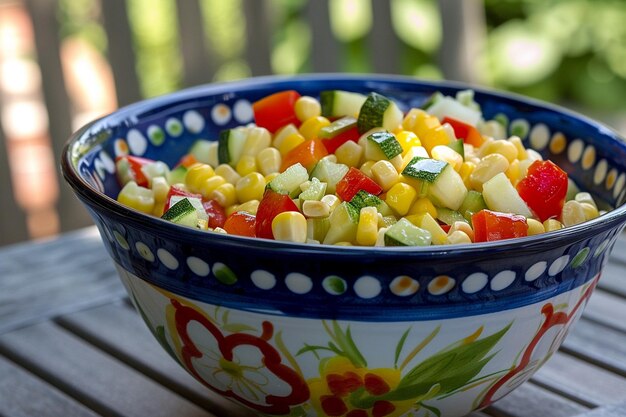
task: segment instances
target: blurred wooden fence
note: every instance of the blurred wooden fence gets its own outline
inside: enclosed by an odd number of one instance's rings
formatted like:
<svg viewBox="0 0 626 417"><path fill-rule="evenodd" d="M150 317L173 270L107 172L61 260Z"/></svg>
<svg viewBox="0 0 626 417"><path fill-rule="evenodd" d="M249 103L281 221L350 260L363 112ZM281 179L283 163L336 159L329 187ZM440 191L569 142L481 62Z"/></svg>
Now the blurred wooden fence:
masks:
<svg viewBox="0 0 626 417"><path fill-rule="evenodd" d="M71 105L64 80L60 54L61 49L58 15L59 0L23 0L32 22L36 47L36 58L42 74L41 85L49 122L49 132L57 167L63 145L72 132ZM445 78L471 82L473 78L471 56L481 44L484 30L484 13L482 0L438 0L442 18L443 36L438 62ZM102 23L108 42L108 59L113 75L119 107L142 99L126 0L100 0ZM210 48L205 43L204 29L206 24L203 20L199 0L176 0L179 29L179 48L182 59L184 87L211 82L217 69ZM253 76L271 74L271 36L274 31L267 0L242 0L247 35L245 57ZM373 71L379 73L400 73L400 53L399 42L391 23L390 2L381 0L371 0L373 24L368 37L368 47ZM339 72L340 43L332 34L329 19L329 0L309 0L303 10L312 33L311 60L313 72ZM0 245L29 239L23 211L12 197L13 193L3 131L0 127ZM60 192L56 207L60 215L60 231L67 231L91 224L91 219L66 185L57 170Z"/></svg>

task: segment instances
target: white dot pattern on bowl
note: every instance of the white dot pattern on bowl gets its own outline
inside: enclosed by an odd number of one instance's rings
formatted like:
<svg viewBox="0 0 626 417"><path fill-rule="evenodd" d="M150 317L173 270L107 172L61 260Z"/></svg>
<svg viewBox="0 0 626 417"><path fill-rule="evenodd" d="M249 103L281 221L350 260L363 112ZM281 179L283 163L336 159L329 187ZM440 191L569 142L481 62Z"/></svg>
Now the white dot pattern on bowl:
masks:
<svg viewBox="0 0 626 417"><path fill-rule="evenodd" d="M505 270L498 273L492 278L490 282L490 286L491 290L496 291L500 291L508 287L515 281L516 275L514 271L509 270Z"/></svg>
<svg viewBox="0 0 626 417"><path fill-rule="evenodd" d="M467 276L463 281L461 285L461 289L468 294L472 294L477 292L481 290L487 285L488 281L488 275L484 273L480 272L476 272Z"/></svg>
<svg viewBox="0 0 626 417"><path fill-rule="evenodd" d="M285 279L285 283L288 289L294 293L299 294L305 294L312 290L313 284L311 278L303 274L299 273L289 273Z"/></svg>
<svg viewBox="0 0 626 417"><path fill-rule="evenodd" d="M563 255L555 260L550 266L548 270L548 275L550 276L554 276L561 272L567 265L569 262L570 256L568 255Z"/></svg>
<svg viewBox="0 0 626 417"><path fill-rule="evenodd" d="M568 148L568 153L567 153L569 161L574 164L578 162L582 156L584 145L583 141L580 139L576 139L571 142Z"/></svg>
<svg viewBox="0 0 626 417"><path fill-rule="evenodd" d="M217 125L221 126L227 124L232 119L232 114L230 108L224 104L221 103L214 106L211 111L211 117L213 122Z"/></svg>
<svg viewBox="0 0 626 417"><path fill-rule="evenodd" d="M163 248L159 248L157 251L157 256L158 258L164 266L171 270L176 270L179 266L179 262L170 252Z"/></svg>
<svg viewBox="0 0 626 417"><path fill-rule="evenodd" d="M550 133L548 128L544 123L539 123L532 128L530 132L530 142L532 147L537 150L542 150L546 148L548 144L550 137Z"/></svg>
<svg viewBox="0 0 626 417"><path fill-rule="evenodd" d="M139 241L135 243L135 247L140 256L144 259L150 262L154 262L155 258L155 257L151 249L143 242Z"/></svg>
<svg viewBox="0 0 626 417"><path fill-rule="evenodd" d="M127 142L123 139L119 138L115 140L114 145L114 152L116 157L128 155L129 151L129 148Z"/></svg>
<svg viewBox="0 0 626 417"><path fill-rule="evenodd" d="M389 286L391 292L398 296L404 297L412 295L416 293L419 289L420 285L418 281L406 275L402 275L394 278Z"/></svg>
<svg viewBox="0 0 626 417"><path fill-rule="evenodd" d="M540 277L547 269L547 261L539 261L531 266L525 273L525 281L530 282L534 281Z"/></svg>
<svg viewBox="0 0 626 417"><path fill-rule="evenodd" d="M606 160L602 159L596 164L596 168L594 174L594 179L593 177L594 184L598 185L602 183L606 177L608 169L608 165Z"/></svg>
<svg viewBox="0 0 626 417"><path fill-rule="evenodd" d="M581 165L582 165L583 169L587 170L591 169L594 165L595 164L596 152L595 147L592 145L588 145L585 149L583 153Z"/></svg>
<svg viewBox="0 0 626 417"><path fill-rule="evenodd" d="M146 151L148 142L141 132L136 129L130 129L127 134L127 140L129 148L131 153L135 155L142 156Z"/></svg>
<svg viewBox="0 0 626 417"><path fill-rule="evenodd" d="M94 168L96 172L100 179L104 180L106 176L106 169L104 164L101 160L100 158L96 158L95 160L94 158Z"/></svg>
<svg viewBox="0 0 626 417"><path fill-rule="evenodd" d="M456 283L456 280L446 275L441 275L436 277L430 281L427 287L428 291L433 295L442 295L448 292L453 289Z"/></svg>
<svg viewBox="0 0 626 417"><path fill-rule="evenodd" d="M624 187L624 186L626 182L626 175L625 173L621 173L618 177L614 186L613 193L613 197L616 198L618 197Z"/></svg>
<svg viewBox="0 0 626 417"><path fill-rule="evenodd" d="M198 133L204 128L205 124L205 120L198 112L193 110L188 110L190 111L185 112L183 116L183 123L189 132L194 133Z"/></svg>
<svg viewBox="0 0 626 417"><path fill-rule="evenodd" d="M379 295L382 289L381 285L379 280L371 276L363 276L358 278L354 285L354 290L357 295L362 298L367 299L373 298Z"/></svg>
<svg viewBox="0 0 626 417"><path fill-rule="evenodd" d="M106 151L102 150L99 154L99 157L102 162L104 166L104 167L109 174L114 174L116 171L116 166L114 161Z"/></svg>
<svg viewBox="0 0 626 417"><path fill-rule="evenodd" d="M251 273L251 279L253 283L257 288L265 290L269 290L273 288L276 284L276 280L275 276L271 273L267 271L263 270L256 270Z"/></svg>
<svg viewBox="0 0 626 417"><path fill-rule="evenodd" d="M612 189L616 182L617 176L617 171L615 168L611 168L613 169L610 169L606 177L605 184L605 188L608 190Z"/></svg>
<svg viewBox="0 0 626 417"><path fill-rule="evenodd" d="M186 260L187 265L191 271L195 274L199 276L204 277L208 276L210 272L210 267L207 262L199 258L194 256L189 256Z"/></svg>
<svg viewBox="0 0 626 417"><path fill-rule="evenodd" d="M130 247L127 241L124 236L120 233L118 231L114 230L113 235L120 247L125 250L129 250L131 248Z"/></svg>
<svg viewBox="0 0 626 417"><path fill-rule="evenodd" d="M555 132L550 141L549 147L550 151L554 154L559 154L563 152L567 147L567 140L564 134L560 132Z"/></svg>
<svg viewBox="0 0 626 417"><path fill-rule="evenodd" d="M235 119L240 123L247 123L252 121L254 115L252 107L250 102L246 100L241 99L241 100L236 101L233 107L233 111Z"/></svg>

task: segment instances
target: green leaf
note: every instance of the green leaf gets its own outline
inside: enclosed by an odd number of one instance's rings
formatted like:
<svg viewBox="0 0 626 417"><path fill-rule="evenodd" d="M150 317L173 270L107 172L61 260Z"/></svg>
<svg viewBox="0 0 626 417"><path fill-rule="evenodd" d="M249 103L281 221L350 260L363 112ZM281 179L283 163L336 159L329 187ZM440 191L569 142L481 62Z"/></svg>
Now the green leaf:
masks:
<svg viewBox="0 0 626 417"><path fill-rule="evenodd" d="M230 315L230 310L226 309L222 315L222 323L226 324L228 323L229 313Z"/></svg>
<svg viewBox="0 0 626 417"><path fill-rule="evenodd" d="M298 356L304 353L309 352L315 352L318 350L323 350L330 351L334 352L334 350L324 346L308 345L306 345L306 346L302 348L297 352L296 351L296 356Z"/></svg>
<svg viewBox="0 0 626 417"><path fill-rule="evenodd" d="M347 357L356 367L367 367L367 362L356 346L352 338L350 328L348 325L345 333L336 321L333 321L333 329L335 336L335 340L340 349L338 349L338 353L343 353L343 356ZM331 343L328 344L332 349Z"/></svg>
<svg viewBox="0 0 626 417"><path fill-rule="evenodd" d="M436 417L441 417L441 413L439 409L433 406L429 406L423 403L420 403L420 406L430 411L435 414Z"/></svg>
<svg viewBox="0 0 626 417"><path fill-rule="evenodd" d="M403 347L407 337L411 329L412 328L408 328L401 337L396 347L395 351L394 364L394 368L397 368L398 366L397 364Z"/></svg>

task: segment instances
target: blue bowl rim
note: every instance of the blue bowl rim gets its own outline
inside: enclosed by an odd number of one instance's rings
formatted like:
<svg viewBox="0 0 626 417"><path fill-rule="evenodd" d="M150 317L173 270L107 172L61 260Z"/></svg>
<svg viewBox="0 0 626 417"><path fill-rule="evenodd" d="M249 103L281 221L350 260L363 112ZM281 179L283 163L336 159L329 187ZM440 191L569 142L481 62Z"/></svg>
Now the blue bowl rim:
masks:
<svg viewBox="0 0 626 417"><path fill-rule="evenodd" d="M304 244L207 232L181 226L128 208L97 190L79 175L73 162L79 146L87 139L122 122L131 122L143 112L172 105L185 100L200 99L204 96L222 94L253 87L266 87L270 84L276 85L325 80L383 83L413 83L431 88L435 91L443 88L470 89L496 99L559 113L592 126L600 133L626 145L623 138L613 129L586 116L560 106L512 93L504 92L454 81L432 81L397 75L347 74L326 73L322 74L306 74L291 76L263 76L234 81L200 85L161 96L143 100L123 107L112 113L89 123L78 130L67 140L62 152L61 169L65 179L82 200L100 208L131 224L143 225L157 231L155 233L179 240L182 229L188 238L192 238L200 245L218 245L225 248L241 249L280 250L285 254L289 253L329 257L350 258L366 256L371 259L405 257L432 259L447 258L453 253L459 256L483 255L497 251L519 250L545 244L551 247L559 246L596 235L598 230L615 227L626 221L626 203L595 219L559 230L538 235L492 242L421 247L371 247ZM80 156L85 154L98 143L94 143L86 151L81 149Z"/></svg>

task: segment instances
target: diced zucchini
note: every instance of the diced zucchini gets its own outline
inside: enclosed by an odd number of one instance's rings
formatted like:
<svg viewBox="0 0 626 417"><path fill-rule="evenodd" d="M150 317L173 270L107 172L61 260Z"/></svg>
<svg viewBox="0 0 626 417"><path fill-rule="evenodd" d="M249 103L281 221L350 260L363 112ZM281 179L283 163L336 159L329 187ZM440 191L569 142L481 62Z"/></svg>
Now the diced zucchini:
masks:
<svg viewBox="0 0 626 417"><path fill-rule="evenodd" d="M483 209L487 209L482 193L474 190L469 190L465 198L458 211L459 211L469 223L473 214L478 212Z"/></svg>
<svg viewBox="0 0 626 417"><path fill-rule="evenodd" d="M456 172L452 166L448 164L439 175L434 182L430 183L428 190L428 194L432 201L436 201L439 207L445 207L454 210L458 210L465 198L468 191L460 175Z"/></svg>
<svg viewBox="0 0 626 417"><path fill-rule="evenodd" d="M313 177L310 182L309 187L302 191L299 196L299 200L320 200L325 195L327 184L324 182L319 181L319 178Z"/></svg>
<svg viewBox="0 0 626 417"><path fill-rule="evenodd" d="M372 92L367 97L360 110L357 122L358 129L361 134L366 132L376 127L381 127L387 130L393 131L401 124L403 116L402 112L398 107L395 102L377 93Z"/></svg>
<svg viewBox="0 0 626 417"><path fill-rule="evenodd" d="M402 175L416 179L433 183L441 174L448 164L447 162L430 158L425 158L417 156L412 159L406 166L402 172Z"/></svg>
<svg viewBox="0 0 626 417"><path fill-rule="evenodd" d="M174 185L172 184L184 183L185 181L185 177L187 173L188 169L184 166L180 165L170 171L168 176L166 177L169 184Z"/></svg>
<svg viewBox="0 0 626 417"><path fill-rule="evenodd" d="M135 180L133 172L131 169L130 164L126 158L121 158L116 161L116 175L119 182L122 186L126 185L130 182Z"/></svg>
<svg viewBox="0 0 626 417"><path fill-rule="evenodd" d="M148 180L148 181L151 186L152 179L159 176L166 177L169 175L170 170L168 166L164 162L160 161L155 161L144 165L141 167L141 171Z"/></svg>
<svg viewBox="0 0 626 417"><path fill-rule="evenodd" d="M384 240L385 246L429 246L431 243L431 233L428 231L414 225L409 221L404 218L402 218L388 228L384 236Z"/></svg>
<svg viewBox="0 0 626 417"><path fill-rule="evenodd" d="M359 113L361 107L366 100L366 96L358 93L340 90L329 90L320 92L320 100L322 116L327 117L336 117L349 116L356 117Z"/></svg>
<svg viewBox="0 0 626 417"><path fill-rule="evenodd" d="M204 139L197 139L193 144L190 149L189 153L195 157L197 161L214 166L216 166L219 164L218 155L218 148L219 144L218 141L211 141Z"/></svg>
<svg viewBox="0 0 626 417"><path fill-rule="evenodd" d="M465 158L464 147L464 143L463 139L457 139L453 141L452 141L448 144L448 148L449 147L459 154L464 160Z"/></svg>
<svg viewBox="0 0 626 417"><path fill-rule="evenodd" d="M187 199L197 211L198 219L204 220L208 220L208 215L206 211L203 206L201 199L194 197L190 197L173 195L170 199L170 206L174 205L183 199Z"/></svg>
<svg viewBox="0 0 626 417"><path fill-rule="evenodd" d="M365 149L365 157L369 160L384 160L382 159L390 160L398 155L402 154L402 147L394 135L387 131L381 131L379 132L375 132L367 136L367 139Z"/></svg>
<svg viewBox="0 0 626 417"><path fill-rule="evenodd" d="M309 177L307 169L299 163L297 163L289 167L283 172L270 181L269 186L273 191L284 194L289 194L292 198L298 195L301 191L300 186L303 182L307 181Z"/></svg>
<svg viewBox="0 0 626 417"><path fill-rule="evenodd" d="M467 219L458 211L453 210L443 207L437 207L437 219L444 223L448 225L452 225L456 222L460 221L461 222L469 223Z"/></svg>
<svg viewBox="0 0 626 417"><path fill-rule="evenodd" d="M412 221L416 226L429 232L431 235L432 242L435 244L445 244L447 240L447 234L442 228L436 220L428 213L416 215L411 216Z"/></svg>
<svg viewBox="0 0 626 417"><path fill-rule="evenodd" d="M499 173L483 184L483 197L487 206L490 210L508 213L518 214L527 217L532 217L532 213L524 201L519 195L517 191L508 178L504 173Z"/></svg>
<svg viewBox="0 0 626 417"><path fill-rule="evenodd" d="M233 128L235 129L230 129L220 132L218 146L218 160L219 164L230 164L231 166L235 166L239 160L243 152L243 149L247 139L247 130L243 128Z"/></svg>
<svg viewBox="0 0 626 417"><path fill-rule="evenodd" d="M195 227L198 223L198 212L188 198L183 198L174 204L162 215L162 219L186 226Z"/></svg>
<svg viewBox="0 0 626 417"><path fill-rule="evenodd" d="M307 238L318 241L318 242L322 242L325 238L330 226L330 221L328 216L323 218L307 218Z"/></svg>
<svg viewBox="0 0 626 417"><path fill-rule="evenodd" d="M330 226L326 235L323 240L323 244L333 244L339 242L353 242L356 236L359 218L359 211L349 203L344 201L334 209L329 217Z"/></svg>
<svg viewBox="0 0 626 417"><path fill-rule="evenodd" d="M356 126L357 122L357 118L350 116L346 116L334 121L329 125L321 128L318 133L318 137L323 139L332 138Z"/></svg>
<svg viewBox="0 0 626 417"><path fill-rule="evenodd" d="M327 187L326 192L331 194L335 193L336 185L345 175L349 169L348 165L333 162L326 158L322 158L316 165L311 174L312 177L316 177L322 182L327 182Z"/></svg>
<svg viewBox="0 0 626 417"><path fill-rule="evenodd" d="M392 215L392 211L385 201L374 195L367 192L368 191L360 190L354 196L349 202L360 212L362 208L371 206L376 208L379 213L384 216L388 216Z"/></svg>
<svg viewBox="0 0 626 417"><path fill-rule="evenodd" d="M446 117L452 118L473 126L476 126L481 119L481 112L472 108L465 106L458 101L451 97L447 96L439 99L427 108L428 113L435 116L440 120Z"/></svg>
<svg viewBox="0 0 626 417"><path fill-rule="evenodd" d="M566 196L566 201L572 200L575 199L576 194L580 193L580 189L574 181L570 178L568 178L568 186Z"/></svg>

